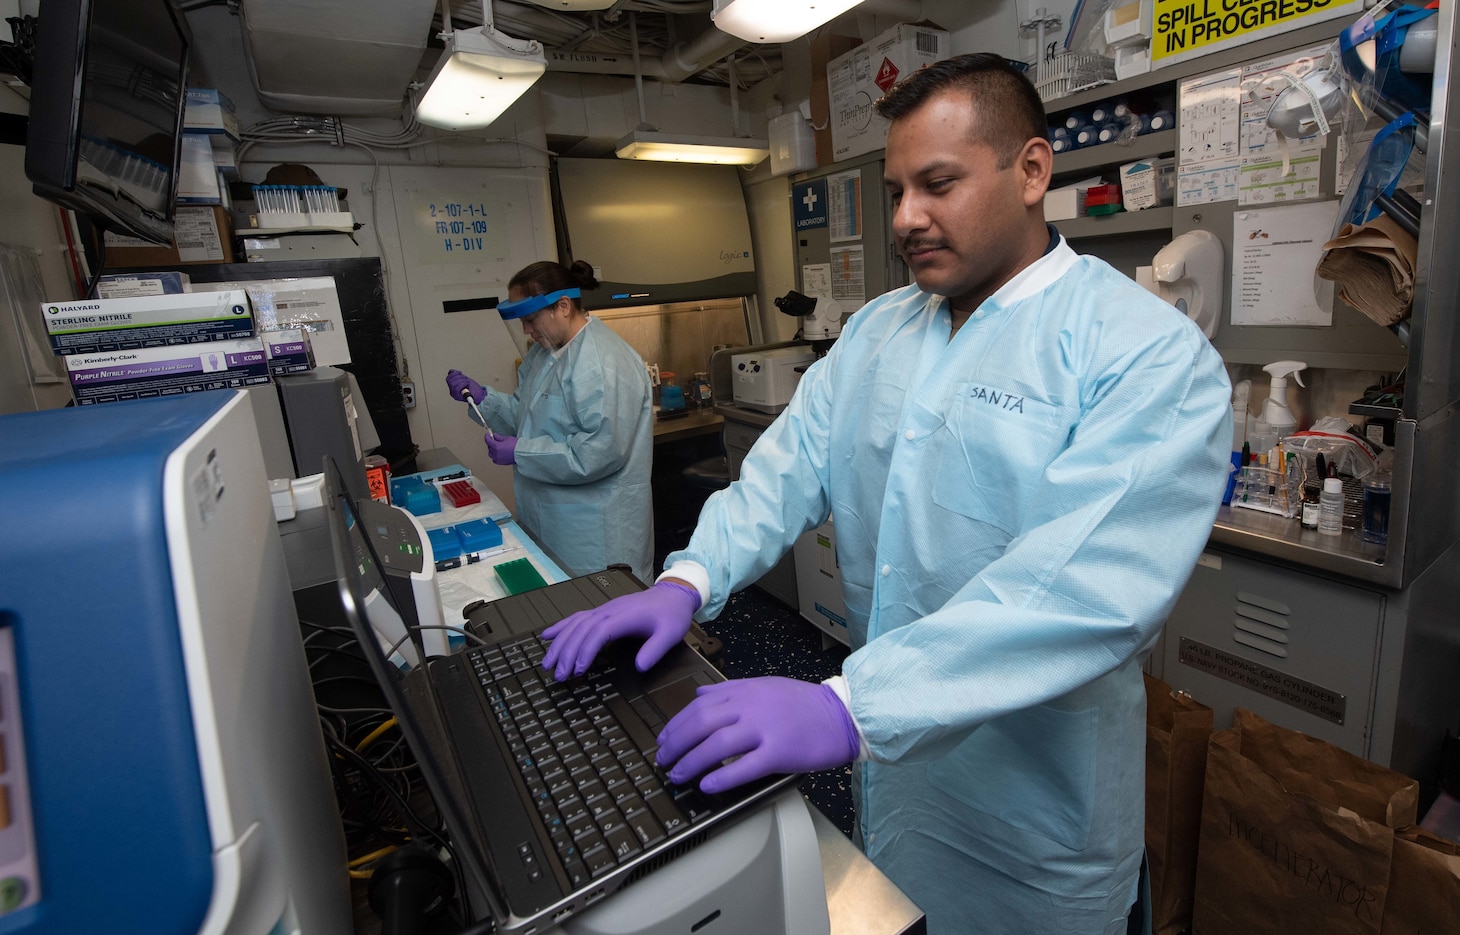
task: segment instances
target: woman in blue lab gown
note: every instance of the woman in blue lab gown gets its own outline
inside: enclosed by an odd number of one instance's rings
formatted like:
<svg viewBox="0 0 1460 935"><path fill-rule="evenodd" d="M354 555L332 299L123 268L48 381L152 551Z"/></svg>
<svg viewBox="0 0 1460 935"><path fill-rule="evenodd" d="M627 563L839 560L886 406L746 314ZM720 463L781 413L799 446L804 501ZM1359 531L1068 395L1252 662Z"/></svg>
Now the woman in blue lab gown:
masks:
<svg viewBox="0 0 1460 935"><path fill-rule="evenodd" d="M515 519L573 575L587 574L616 563L627 564L642 581L652 575L652 408L650 383L641 357L606 325L583 311L580 291L598 286L590 265L580 260L571 269L550 261L533 263L509 281L509 300L497 307L505 320L519 322L532 344L519 367L517 391L509 394L487 389L454 369L446 379L454 399L466 391L477 401L489 432L485 440L494 463L514 466Z"/></svg>

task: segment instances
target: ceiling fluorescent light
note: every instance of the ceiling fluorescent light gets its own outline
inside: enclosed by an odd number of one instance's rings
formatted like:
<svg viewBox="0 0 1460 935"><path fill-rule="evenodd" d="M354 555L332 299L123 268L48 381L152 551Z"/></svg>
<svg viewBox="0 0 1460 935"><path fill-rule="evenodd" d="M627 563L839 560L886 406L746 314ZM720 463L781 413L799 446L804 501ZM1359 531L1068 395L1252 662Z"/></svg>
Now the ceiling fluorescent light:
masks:
<svg viewBox="0 0 1460 935"><path fill-rule="evenodd" d="M722 31L750 42L763 43L784 43L800 37L857 5L861 0L713 0L711 16L714 25Z"/></svg>
<svg viewBox="0 0 1460 935"><path fill-rule="evenodd" d="M604 10L613 6L617 0L528 0L538 6L561 11L578 12Z"/></svg>
<svg viewBox="0 0 1460 935"><path fill-rule="evenodd" d="M616 154L619 158L661 161L738 165L755 165L769 156L769 143L762 139L731 137L713 137L666 133L639 129L635 130L619 141L616 147Z"/></svg>
<svg viewBox="0 0 1460 935"><path fill-rule="evenodd" d="M546 64L541 44L535 40L524 40L506 36L487 26L463 30L456 30L446 39L446 48L427 82L427 89L416 109L417 120L427 125L449 130L479 129L490 125L545 72Z"/></svg>

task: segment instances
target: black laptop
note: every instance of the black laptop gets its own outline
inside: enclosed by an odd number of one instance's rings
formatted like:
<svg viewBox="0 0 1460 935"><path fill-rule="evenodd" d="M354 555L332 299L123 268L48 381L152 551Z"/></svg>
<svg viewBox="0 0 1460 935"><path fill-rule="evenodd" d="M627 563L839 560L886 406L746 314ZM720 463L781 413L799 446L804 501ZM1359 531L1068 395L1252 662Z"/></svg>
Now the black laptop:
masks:
<svg viewBox="0 0 1460 935"><path fill-rule="evenodd" d="M692 786L674 786L655 764L655 737L665 722L693 699L696 687L724 680L710 664L681 642L649 673L638 673L632 662L637 643L610 644L585 676L558 684L539 666L546 646L538 632L565 616L645 587L629 571L616 567L481 605L467 627L482 641L414 667L403 667L398 652L388 659L380 633L400 633L404 618L382 573L381 551L406 552L420 544L404 542L395 509L373 501L353 501L332 462L326 465L326 504L345 614L435 798L474 896L473 913L505 932L541 932L653 872L778 795L796 776L769 777L721 795L707 796Z"/></svg>

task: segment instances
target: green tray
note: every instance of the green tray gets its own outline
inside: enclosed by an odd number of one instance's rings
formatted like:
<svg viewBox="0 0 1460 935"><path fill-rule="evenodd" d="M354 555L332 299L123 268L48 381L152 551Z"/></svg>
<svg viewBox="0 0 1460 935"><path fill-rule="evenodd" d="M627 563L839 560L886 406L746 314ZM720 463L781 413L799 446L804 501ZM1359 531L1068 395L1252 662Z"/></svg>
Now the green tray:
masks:
<svg viewBox="0 0 1460 935"><path fill-rule="evenodd" d="M499 580L509 593L514 595L539 588L545 587L547 583L527 558L521 558L496 565L493 569Z"/></svg>

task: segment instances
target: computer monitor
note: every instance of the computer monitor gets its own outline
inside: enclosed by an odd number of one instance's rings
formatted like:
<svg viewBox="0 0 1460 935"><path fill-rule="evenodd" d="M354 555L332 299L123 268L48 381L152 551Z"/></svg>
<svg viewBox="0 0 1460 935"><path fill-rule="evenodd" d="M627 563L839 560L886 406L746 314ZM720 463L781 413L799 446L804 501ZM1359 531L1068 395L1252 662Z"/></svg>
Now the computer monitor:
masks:
<svg viewBox="0 0 1460 935"><path fill-rule="evenodd" d="M38 195L94 217L104 227L162 243L171 243L189 60L192 36L176 0L47 0L40 11L27 134L25 169Z"/></svg>

